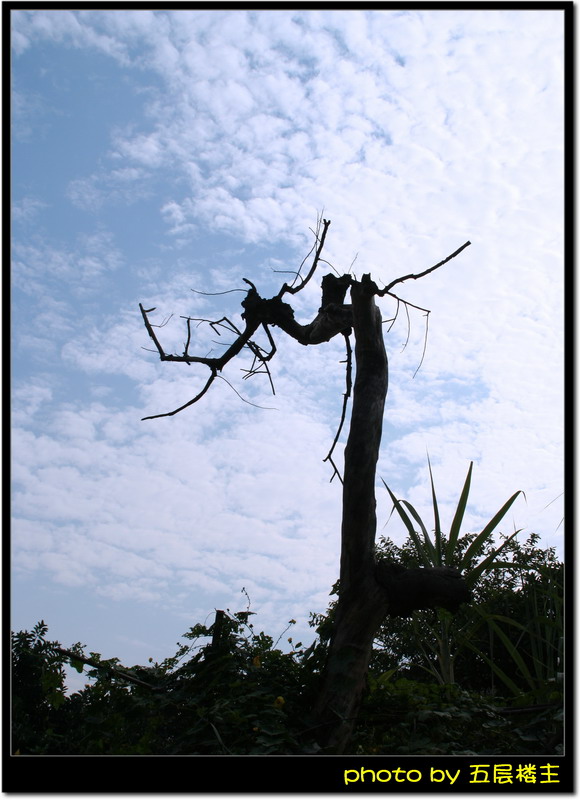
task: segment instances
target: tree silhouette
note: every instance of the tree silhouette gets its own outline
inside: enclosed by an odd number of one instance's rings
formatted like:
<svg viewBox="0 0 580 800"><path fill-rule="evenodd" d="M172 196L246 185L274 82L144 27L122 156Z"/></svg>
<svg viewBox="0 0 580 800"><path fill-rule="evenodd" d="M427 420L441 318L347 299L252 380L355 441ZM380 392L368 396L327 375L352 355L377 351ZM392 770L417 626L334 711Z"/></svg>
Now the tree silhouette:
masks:
<svg viewBox="0 0 580 800"><path fill-rule="evenodd" d="M345 338L347 350L347 387L339 429L327 458L342 481L342 516L339 591L327 660L313 717L322 753L343 753L347 748L358 711L375 634L386 615L409 615L413 609L441 606L455 612L461 602L469 602L469 592L459 572L447 567L405 570L402 566L375 559L376 514L375 483L385 401L388 387L388 367L383 335L383 320L374 299L388 296L397 300L397 314L401 304L419 309L392 292L395 286L406 281L422 278L450 261L469 245L469 240L446 258L422 272L401 276L380 289L367 273L358 280L350 274L325 274L322 279L321 305L314 319L306 325L296 321L293 308L284 298L298 293L310 282L319 267L330 221L319 218L314 235L314 245L290 284L285 283L274 297L262 299L252 281L244 279L249 288L242 302L244 326L242 331L226 317L213 321L186 317L187 338L182 355L165 353L148 315L156 309L140 307L144 322L161 360L204 365L210 371L206 383L197 395L173 411L147 416L144 420L176 415L201 399L227 364L244 350L250 350L253 360L247 376L265 372L271 381L268 364L277 350L269 327L277 327L303 345L318 345L340 334ZM192 323L207 322L216 332L223 328L237 337L220 357L196 356L189 352L192 339ZM345 419L347 404L352 389L352 409L342 477L332 457ZM252 339L261 328L266 335L270 349L265 349ZM351 381L352 351L350 340L354 335L355 381ZM311 267L303 274L304 265L313 253ZM349 291L351 303L344 303Z"/></svg>

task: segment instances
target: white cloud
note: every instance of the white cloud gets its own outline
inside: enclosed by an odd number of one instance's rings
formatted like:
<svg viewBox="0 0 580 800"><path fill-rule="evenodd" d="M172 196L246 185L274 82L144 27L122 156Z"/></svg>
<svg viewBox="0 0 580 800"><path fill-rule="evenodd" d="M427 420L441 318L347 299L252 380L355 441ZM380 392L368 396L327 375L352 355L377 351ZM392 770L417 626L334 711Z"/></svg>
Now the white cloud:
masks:
<svg viewBox="0 0 580 800"><path fill-rule="evenodd" d="M146 187L147 174L143 169L132 166L112 170L108 172L99 171L87 177L74 179L67 187L67 196L75 206L88 211L94 212L111 203L128 205L151 196L151 189ZM149 164L147 159L141 159L146 165L158 166L149 157Z"/></svg>
<svg viewBox="0 0 580 800"><path fill-rule="evenodd" d="M261 411L241 402L226 383L218 380L200 404L177 417L141 423L140 416L171 410L197 393L208 376L204 367L159 363L139 317L137 300L154 307L160 337L168 351L181 352L185 335L181 314L215 319L225 314L240 323L240 293L208 298L189 291L240 288L247 276L267 297L286 279L269 268L295 269L313 241L308 230L323 207L332 221L324 256L338 269L371 274L379 282L428 268L470 238L472 246L436 273L395 287L397 295L431 311L425 357L417 377L412 377L423 356L425 317L411 308L409 339L404 308L387 339L391 376L379 473L400 494L425 509L430 503L425 451L430 453L443 510L451 514L471 459L476 463L469 525L483 525L515 489L525 489L528 503L518 503L506 524L538 528L549 543L559 542L560 504L544 507L562 491L562 48L560 11L396 10L80 10L13 10L14 63L30 80L17 82L18 141L36 144L67 106L66 94L45 96L36 92L32 74L39 43L50 42L79 65L85 52L107 54L132 81L142 105L129 125L115 116L100 121L106 150L50 189L25 186L16 195L15 218L36 228L14 241L15 345L26 357L15 395L15 564L24 575L43 571L72 592L86 588L123 606L134 599L160 607L173 619L204 617L214 605L240 604L240 586L248 588L267 630L286 618L323 610L338 569L340 486L327 484L332 470L323 462L338 423L344 385L342 341L305 349L273 330L279 351L271 363L276 397L263 376L244 382L236 362L223 375L250 401L279 410ZM313 318L319 303L319 280L293 299L298 319ZM195 327L195 352L217 348L215 331ZM71 232L47 237L52 221L63 214ZM379 528L391 511L383 493L379 494ZM380 300L384 318L394 315L395 303ZM137 202L158 198L146 218ZM153 241L160 223L165 226L165 241ZM131 206L133 227L122 233Z"/></svg>
<svg viewBox="0 0 580 800"><path fill-rule="evenodd" d="M16 427L13 446L21 453L19 467L15 472L14 513L18 521L14 528L14 561L17 571L45 570L64 586L92 585L109 598L157 599L172 606L176 595L189 588L213 596L239 592L242 585L254 585L254 599L278 596L273 606L279 616L297 590L309 595L320 590L320 573L324 571L330 584L337 568L336 531L339 489L326 484L329 472L321 460L329 440L329 429L314 425L310 417L298 414L268 415L243 410L234 396L221 414L240 417L233 438L224 438L219 428L211 428L211 405L193 419L178 421L178 425L147 427L125 410L120 416L102 405L60 411L48 425L48 433L40 437ZM118 429L130 431L119 450ZM265 576L272 592L262 588Z"/></svg>
<svg viewBox="0 0 580 800"><path fill-rule="evenodd" d="M11 210L11 215L12 221L20 223L25 222L30 222L37 214L40 210L46 207L46 203L34 197L23 197L21 200L13 202Z"/></svg>
<svg viewBox="0 0 580 800"><path fill-rule="evenodd" d="M15 241L13 247L13 279L16 286L25 293L37 295L41 293L41 283L47 281L66 284L66 290L72 289L83 294L90 290L91 284L105 273L116 270L122 265L122 257L114 245L111 235L104 230L89 234L81 234L74 248L54 246L41 241L32 243Z"/></svg>
<svg viewBox="0 0 580 800"><path fill-rule="evenodd" d="M111 37L100 33L89 25L84 24L80 21L97 20L97 11L80 12L78 17L74 11L63 10L59 15L43 10L31 11L15 9L11 12L12 34L12 43L16 54L21 54L31 46L33 42L39 39L44 39L58 43L71 44L75 47L93 47L117 59L123 63L127 62L125 45Z"/></svg>

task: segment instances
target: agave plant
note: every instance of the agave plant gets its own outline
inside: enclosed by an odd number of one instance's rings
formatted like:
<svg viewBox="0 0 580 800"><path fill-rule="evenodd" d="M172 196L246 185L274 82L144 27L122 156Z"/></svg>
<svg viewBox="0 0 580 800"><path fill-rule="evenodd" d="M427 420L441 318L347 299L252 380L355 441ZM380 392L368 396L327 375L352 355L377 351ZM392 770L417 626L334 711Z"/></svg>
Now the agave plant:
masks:
<svg viewBox="0 0 580 800"><path fill-rule="evenodd" d="M442 533L438 506L430 460L428 459L432 498L434 521L433 539L429 533L427 528L416 509L407 500L398 500L383 479L383 483L393 502L394 506L406 528L416 548L418 557L422 566L427 567L453 566L461 571L470 570L463 576L471 589L482 574L489 569L507 543L519 533L521 529L517 530L495 548L478 564L469 570L469 566L488 541L492 539L494 531L522 491L515 492L485 526L463 553L458 547L459 536L470 494L473 462L470 463L467 475L447 537Z"/></svg>
<svg viewBox="0 0 580 800"><path fill-rule="evenodd" d="M473 588L477 581L486 571L505 564L497 560L500 553L521 530L517 530L496 547L489 550L486 546L492 539L495 530L522 491L515 492L503 505L465 549L460 546L460 534L470 493L473 465L471 461L447 537L443 534L431 465L428 457L434 522L433 537L429 532L426 525L413 505L405 500L398 500L385 482L383 482L393 502L394 507L405 526L415 547L419 562L424 567L454 567L465 573L464 578L469 588ZM471 621L452 634L453 616L441 609L437 609L438 626L426 623L432 638L427 640L416 630L418 643L425 659L424 667L442 684L455 683L454 665L458 652L469 641L469 629L474 625ZM487 554L473 567L473 562L484 548ZM484 622L481 618L475 622L476 627Z"/></svg>
<svg viewBox="0 0 580 800"><path fill-rule="evenodd" d="M492 673L516 696L526 692L537 700L544 701L554 690L558 693L563 676L563 586L557 575L544 571L541 580L528 581L522 589L525 606L524 612L519 620L498 614L490 614L479 608L473 609L488 626L491 642L495 637L502 643L508 655L517 668L518 681L510 677L493 661L493 651L488 655L468 640L464 642L491 667Z"/></svg>

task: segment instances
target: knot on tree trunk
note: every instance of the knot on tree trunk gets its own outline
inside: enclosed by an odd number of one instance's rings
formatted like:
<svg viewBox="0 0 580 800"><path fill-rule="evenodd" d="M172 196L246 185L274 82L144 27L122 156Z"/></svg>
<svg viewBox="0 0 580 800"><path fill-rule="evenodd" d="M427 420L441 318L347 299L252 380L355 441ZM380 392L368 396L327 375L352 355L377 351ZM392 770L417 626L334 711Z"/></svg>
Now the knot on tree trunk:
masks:
<svg viewBox="0 0 580 800"><path fill-rule="evenodd" d="M320 310L324 309L331 305L344 305L346 293L353 281L350 275L343 275L338 277L330 273L322 277L321 287L322 289L322 296Z"/></svg>
<svg viewBox="0 0 580 800"><path fill-rule="evenodd" d="M457 569L450 567L416 568L407 569L396 563L381 560L375 566L375 578L387 595L389 602L388 616L401 617L411 616L413 610L427 609L441 607L453 613L457 612L460 605L471 601L471 593L461 574Z"/></svg>
<svg viewBox="0 0 580 800"><path fill-rule="evenodd" d="M268 298L262 298L253 287L248 292L246 297L241 304L244 309L242 318L246 320L255 320L260 324L278 324L285 321L290 322L294 322L294 310L289 304L282 301L280 297Z"/></svg>

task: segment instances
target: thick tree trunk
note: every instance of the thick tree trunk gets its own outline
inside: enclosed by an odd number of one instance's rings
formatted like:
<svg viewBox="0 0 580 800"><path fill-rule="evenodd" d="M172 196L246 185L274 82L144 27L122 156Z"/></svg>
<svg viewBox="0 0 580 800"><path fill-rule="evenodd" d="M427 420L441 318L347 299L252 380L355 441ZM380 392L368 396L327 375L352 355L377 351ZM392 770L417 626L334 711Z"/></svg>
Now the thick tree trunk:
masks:
<svg viewBox="0 0 580 800"><path fill-rule="evenodd" d="M388 596L375 578L375 561L374 554L376 523L375 477L381 439L384 406L388 384L388 372L380 312L374 301L375 286L366 274L359 283L353 282L351 289L356 368L350 429L345 454L340 582L334 632L330 645L324 680L315 712L322 731L319 739L323 744L323 752L343 753L349 742L361 699L374 636L388 609Z"/></svg>

